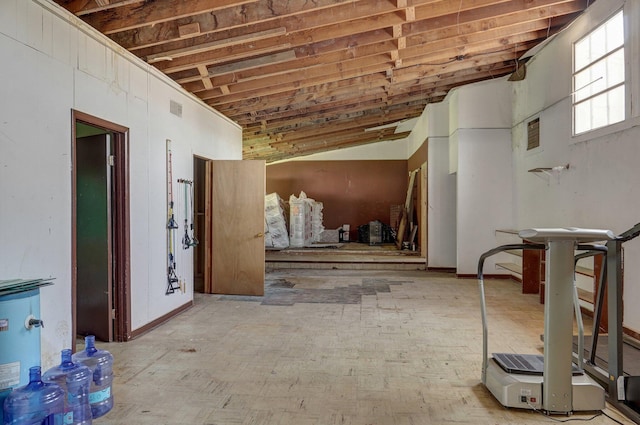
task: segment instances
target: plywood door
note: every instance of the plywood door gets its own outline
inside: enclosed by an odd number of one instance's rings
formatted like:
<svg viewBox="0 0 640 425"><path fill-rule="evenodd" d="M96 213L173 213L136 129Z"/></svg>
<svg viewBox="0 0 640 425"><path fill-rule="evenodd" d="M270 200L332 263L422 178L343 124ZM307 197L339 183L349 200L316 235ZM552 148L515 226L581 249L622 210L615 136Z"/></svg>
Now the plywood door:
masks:
<svg viewBox="0 0 640 425"><path fill-rule="evenodd" d="M251 295L259 296L264 294L264 265L265 261L264 236L265 161L207 161L205 183L207 187L205 197L205 292L218 294Z"/></svg>

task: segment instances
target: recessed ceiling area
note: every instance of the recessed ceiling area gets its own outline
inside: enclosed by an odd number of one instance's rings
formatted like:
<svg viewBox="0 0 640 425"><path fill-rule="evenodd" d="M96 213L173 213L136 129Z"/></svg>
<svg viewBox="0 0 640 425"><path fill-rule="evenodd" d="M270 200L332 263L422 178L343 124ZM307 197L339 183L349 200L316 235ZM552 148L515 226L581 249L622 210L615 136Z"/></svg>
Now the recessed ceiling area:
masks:
<svg viewBox="0 0 640 425"><path fill-rule="evenodd" d="M550 37L576 18L593 0L191 0L54 0L59 4L138 57L157 68L203 101L243 127L243 159L263 159L269 162L352 146L406 138L411 129L404 123L420 115L428 103L441 101L452 88L469 83L508 75L516 71L522 54Z"/></svg>

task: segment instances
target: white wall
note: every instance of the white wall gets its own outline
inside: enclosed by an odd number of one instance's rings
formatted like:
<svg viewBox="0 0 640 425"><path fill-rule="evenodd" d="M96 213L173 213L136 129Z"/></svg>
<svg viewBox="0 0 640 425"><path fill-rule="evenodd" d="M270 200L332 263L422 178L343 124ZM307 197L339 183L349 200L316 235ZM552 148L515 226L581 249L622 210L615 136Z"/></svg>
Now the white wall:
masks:
<svg viewBox="0 0 640 425"><path fill-rule="evenodd" d="M303 159L387 159L387 149L392 146L395 152L403 152L399 159L407 159L425 140L429 140L428 149L428 267L456 267L458 274L475 274L480 253L496 246L495 229L513 228L511 124L511 87L504 78L465 86L452 91L442 103L428 105L420 116L411 133L406 140L380 143L350 149L352 155L342 156L346 149L307 157ZM486 261L485 272L493 274L507 274L505 270L496 269L494 257ZM406 149L397 149L401 142Z"/></svg>
<svg viewBox="0 0 640 425"><path fill-rule="evenodd" d="M457 256L456 251L456 174L448 173L449 141L448 137L429 137L428 150L428 266L434 268L455 268Z"/></svg>
<svg viewBox="0 0 640 425"><path fill-rule="evenodd" d="M449 173L448 167L449 149L449 105L448 101L438 103L429 104L422 113L406 141L408 158L416 152L424 142L428 140L427 182L428 188L427 214L428 232L428 250L427 259L428 267L437 268L450 268L456 266L456 176Z"/></svg>
<svg viewBox="0 0 640 425"><path fill-rule="evenodd" d="M512 227L511 130L511 91L504 78L465 86L456 89L449 99L450 123L449 121L450 137L457 149L450 149L450 155L458 155L448 159L457 171L456 180L457 184L456 219L457 273L463 275L472 275L476 273L478 257L484 252L496 246L495 230ZM489 258L485 264L485 273L505 273L495 269L495 258Z"/></svg>
<svg viewBox="0 0 640 425"><path fill-rule="evenodd" d="M19 278L55 278L55 284L41 289L41 313L46 325L42 332L42 367L46 368L58 363L60 350L69 347L72 339L71 306L71 110L75 109L129 128L130 158L131 279L132 329L136 329L193 300L193 284L189 269L183 270L188 281L187 292L166 296L166 203L165 140L172 139L174 181L178 178L193 179L193 155L218 159L241 159L242 140L241 128L185 92L169 79L114 44L56 5L45 0L2 0L0 4L0 54L4 59L0 71L0 238L0 279ZM183 105L182 119L168 111L171 99ZM192 264L191 250L182 259L185 264Z"/></svg>
<svg viewBox="0 0 640 425"><path fill-rule="evenodd" d="M640 158L638 110L632 109L629 117L625 122L578 137L572 137L571 114L571 71L572 43L589 32L624 5L627 23L630 27L628 48L625 53L631 66L627 75L627 90L635 109L637 103L634 99L640 91L638 71L640 36L640 5L637 1L609 0L598 0L566 30L558 35L528 62L526 80L513 84L513 170L516 189L514 193L515 223L518 228L553 226L572 226L610 229L619 234L640 221L640 173L638 169ZM630 307L636 305L640 295L640 239L625 244L624 325L636 331L640 331L640 310ZM540 148L526 152L526 123L536 117L540 117ZM527 172L531 168L563 166L567 164L569 168L549 176Z"/></svg>
<svg viewBox="0 0 640 425"><path fill-rule="evenodd" d="M508 229L512 227L511 196L510 131L506 129L481 130L477 129L461 129L457 131L458 137L458 157L456 217L457 225L457 273L461 275L474 275L477 270L478 259L482 253L496 246L495 230L500 229ZM486 260L484 270L486 274L505 274L503 270L496 270L494 257Z"/></svg>
<svg viewBox="0 0 640 425"><path fill-rule="evenodd" d="M447 167L457 181L456 229L457 233L457 273L474 275L479 254L501 243L494 233L495 229L559 226L574 226L607 228L619 233L640 222L640 173L637 168L640 161L640 112L634 99L640 97L640 70L636 65L640 60L640 3L628 0L598 0L572 24L542 47L528 63L526 80L511 83L503 79L464 86L450 92L443 104L448 104L448 156L443 151L444 137L432 128L444 121L430 121L424 113L419 123L427 128L422 132L429 134L429 196L443 197L453 192L444 187L432 188L443 177L442 168ZM630 116L625 122L578 137L572 137L571 114L571 71L572 43L590 31L623 6L629 23L627 61L631 64L627 78L627 90L631 100ZM625 277L624 302L626 306L635 305L640 295L640 240L635 240L625 245ZM526 152L526 123L540 117L541 147ZM625 308L624 326L640 332L640 310ZM436 227L447 223L445 214L439 216L430 211L429 224L430 239ZM539 167L560 167L550 175L528 171ZM489 259L485 267L485 273L500 273ZM439 247L430 245L430 267Z"/></svg>

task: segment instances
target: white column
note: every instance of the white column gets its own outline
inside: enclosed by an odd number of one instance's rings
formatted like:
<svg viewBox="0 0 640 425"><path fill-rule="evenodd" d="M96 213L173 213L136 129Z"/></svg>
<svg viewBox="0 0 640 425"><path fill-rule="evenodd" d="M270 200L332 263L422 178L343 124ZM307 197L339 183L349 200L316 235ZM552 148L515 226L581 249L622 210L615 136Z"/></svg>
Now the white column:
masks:
<svg viewBox="0 0 640 425"><path fill-rule="evenodd" d="M572 409L572 369L573 301L573 273L575 240L549 240L546 264L545 301L544 346L545 358L543 376L543 408L550 412L570 413Z"/></svg>

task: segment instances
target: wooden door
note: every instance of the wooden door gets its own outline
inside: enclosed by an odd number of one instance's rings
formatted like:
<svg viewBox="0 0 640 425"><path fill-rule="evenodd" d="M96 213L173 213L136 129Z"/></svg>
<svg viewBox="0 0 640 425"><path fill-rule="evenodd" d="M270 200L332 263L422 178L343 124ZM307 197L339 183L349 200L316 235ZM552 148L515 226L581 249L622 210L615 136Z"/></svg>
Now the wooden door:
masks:
<svg viewBox="0 0 640 425"><path fill-rule="evenodd" d="M217 160L207 161L205 175L205 267L204 288L206 293L264 296L264 266L265 262L264 231L265 161L251 161Z"/></svg>
<svg viewBox="0 0 640 425"><path fill-rule="evenodd" d="M112 219L111 206L112 199L111 170L108 159L110 154L110 137L106 134L77 138L76 149L76 260L77 267L76 304L77 317L76 332L80 335L93 334L98 340L113 341L112 300L113 271Z"/></svg>

